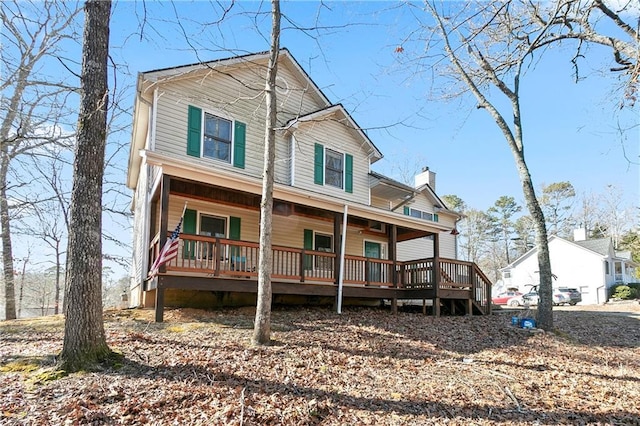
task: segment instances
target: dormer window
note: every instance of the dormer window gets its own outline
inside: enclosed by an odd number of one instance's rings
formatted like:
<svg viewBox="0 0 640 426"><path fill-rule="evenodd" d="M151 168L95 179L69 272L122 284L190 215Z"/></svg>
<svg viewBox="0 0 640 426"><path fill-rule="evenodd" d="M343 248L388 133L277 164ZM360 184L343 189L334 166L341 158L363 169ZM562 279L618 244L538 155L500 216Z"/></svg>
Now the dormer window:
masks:
<svg viewBox="0 0 640 426"><path fill-rule="evenodd" d="M325 154L325 167L326 171L325 176L325 184L337 187L343 189L344 165L344 159L343 161L344 154L328 149L326 149Z"/></svg>
<svg viewBox="0 0 640 426"><path fill-rule="evenodd" d="M318 185L326 185L341 189L349 193L353 193L353 156L349 154L343 153L327 148L320 144L316 143L314 149L314 183Z"/></svg>

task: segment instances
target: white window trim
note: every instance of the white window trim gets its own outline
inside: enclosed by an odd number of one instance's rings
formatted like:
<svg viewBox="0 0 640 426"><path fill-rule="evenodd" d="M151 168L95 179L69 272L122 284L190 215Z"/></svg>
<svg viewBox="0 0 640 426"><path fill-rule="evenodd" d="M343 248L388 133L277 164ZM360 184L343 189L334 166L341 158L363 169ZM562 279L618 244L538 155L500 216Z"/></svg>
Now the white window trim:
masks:
<svg viewBox="0 0 640 426"><path fill-rule="evenodd" d="M411 207L409 207L409 216L413 218L428 221L435 222L435 216L437 213ZM418 211L422 214L420 217L416 217L411 214L411 211ZM425 213L431 215L431 219L425 219L425 218L421 216Z"/></svg>
<svg viewBox="0 0 640 426"><path fill-rule="evenodd" d="M363 239L362 248L363 257L366 257L366 244L367 242L372 243L379 244L381 248L381 255L380 259L383 260L388 260L387 256L388 250L387 251L388 246L386 242L370 239Z"/></svg>
<svg viewBox="0 0 640 426"><path fill-rule="evenodd" d="M200 158L220 162L220 163L233 165L234 163L235 130L235 120L226 114L223 114L210 109L201 108L201 123L200 146ZM212 157L205 156L203 155L204 147L205 118L205 117L207 113L208 114L228 121L231 123L230 135L231 139L230 144L230 161L227 161Z"/></svg>
<svg viewBox="0 0 640 426"><path fill-rule="evenodd" d="M324 236L332 238L331 239L332 246L333 246L334 240L333 242L334 238L333 234L328 233L314 230L313 233L313 250L316 251L317 251L315 247L316 247L316 236L319 235ZM333 247L331 247L332 251L329 253L334 253L333 248Z"/></svg>
<svg viewBox="0 0 640 426"><path fill-rule="evenodd" d="M331 251L326 253L335 253L333 249L334 242L334 238L333 234L313 230L313 242L312 240L313 247L313 251L318 251L316 248L316 236L319 235L330 237L331 241ZM313 257L314 258L312 266L314 271L323 271L328 268L323 268L318 266L318 259L315 254ZM321 259L325 259L324 257L320 257Z"/></svg>
<svg viewBox="0 0 640 426"><path fill-rule="evenodd" d="M340 191L346 192L346 152L331 148L331 147L324 146L323 155L323 186L328 186L337 190L342 190ZM327 160L326 162L327 154L327 150L337 153L342 155L342 187L338 187L327 183Z"/></svg>
<svg viewBox="0 0 640 426"><path fill-rule="evenodd" d="M217 237L213 235L211 237L221 238L228 239L230 228L230 215L223 215L215 213L212 213L204 211L198 211L197 224L196 223L197 229L197 234L200 235L201 223L201 218L203 215L216 218L225 219L225 237Z"/></svg>

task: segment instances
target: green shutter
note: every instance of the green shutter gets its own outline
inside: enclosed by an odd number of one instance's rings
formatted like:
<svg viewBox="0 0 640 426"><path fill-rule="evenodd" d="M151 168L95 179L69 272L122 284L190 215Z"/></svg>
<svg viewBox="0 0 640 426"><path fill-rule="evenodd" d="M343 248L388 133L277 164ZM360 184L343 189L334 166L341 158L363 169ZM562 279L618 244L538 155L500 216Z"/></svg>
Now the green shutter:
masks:
<svg viewBox="0 0 640 426"><path fill-rule="evenodd" d="M349 154L345 154L345 191L349 193L353 193L353 156Z"/></svg>
<svg viewBox="0 0 640 426"><path fill-rule="evenodd" d="M324 149L323 145L316 143L314 150L314 183L316 184L323 185L324 181L324 174L323 176L324 168Z"/></svg>
<svg viewBox="0 0 640 426"><path fill-rule="evenodd" d="M303 248L306 250L313 250L313 230L305 229L304 232L304 237ZM305 255L304 264L304 270L311 270L313 266L313 259L312 255Z"/></svg>
<svg viewBox="0 0 640 426"><path fill-rule="evenodd" d="M200 157L201 134L202 114L202 109L189 105L188 110L188 124L187 147L187 154L191 156Z"/></svg>
<svg viewBox="0 0 640 426"><path fill-rule="evenodd" d="M438 222L439 220L438 214L433 214L433 218L434 222Z"/></svg>
<svg viewBox="0 0 640 426"><path fill-rule="evenodd" d="M245 168L245 156L246 134L246 124L241 122L235 121L234 140L234 145L233 166L239 168Z"/></svg>
<svg viewBox="0 0 640 426"><path fill-rule="evenodd" d="M186 209L184 213L183 224L183 232L189 234L196 234L197 216L197 211L195 210ZM183 258L188 258L195 259L196 241L183 241Z"/></svg>
<svg viewBox="0 0 640 426"><path fill-rule="evenodd" d="M229 222L229 239L234 240L241 240L241 218L237 217L230 217ZM241 248L237 246L230 246L230 256L233 262L240 262L241 252Z"/></svg>
<svg viewBox="0 0 640 426"><path fill-rule="evenodd" d="M409 207L405 206L404 209L404 215L410 215L410 212Z"/></svg>
<svg viewBox="0 0 640 426"><path fill-rule="evenodd" d="M235 217L230 217L229 235L229 239L236 240L240 240L241 238L241 218Z"/></svg>

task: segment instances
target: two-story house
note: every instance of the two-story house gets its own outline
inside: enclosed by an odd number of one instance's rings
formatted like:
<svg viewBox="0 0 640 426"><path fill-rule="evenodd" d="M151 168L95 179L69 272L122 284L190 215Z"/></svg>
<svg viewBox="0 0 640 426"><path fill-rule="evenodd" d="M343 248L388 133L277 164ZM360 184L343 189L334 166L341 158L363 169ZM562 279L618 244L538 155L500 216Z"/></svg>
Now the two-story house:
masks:
<svg viewBox="0 0 640 426"><path fill-rule="evenodd" d="M338 287L346 302L351 299L390 300L394 305L398 299L432 299L434 313L439 315L440 309L486 312L490 309L489 281L474 264L455 260L455 225L460 216L446 207L428 183L436 176L426 169L416 188L408 186L371 171L371 166L383 155L340 103L333 105L286 49L280 50L277 83L277 130L272 240L273 248L272 287L275 301L336 298ZM131 306L156 306L156 320L161 321L164 306L214 306L255 302L266 108L264 98L267 52L140 73L138 77L127 184L133 191L134 237ZM178 254L152 274L150 268L179 219L183 217Z"/></svg>

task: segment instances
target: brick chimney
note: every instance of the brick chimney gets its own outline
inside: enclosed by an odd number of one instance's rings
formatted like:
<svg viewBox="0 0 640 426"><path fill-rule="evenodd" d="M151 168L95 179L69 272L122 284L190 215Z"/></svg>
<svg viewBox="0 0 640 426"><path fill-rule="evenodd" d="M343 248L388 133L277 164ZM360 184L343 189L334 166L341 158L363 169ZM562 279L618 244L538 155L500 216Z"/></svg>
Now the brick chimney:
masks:
<svg viewBox="0 0 640 426"><path fill-rule="evenodd" d="M436 186L436 176L435 172L429 170L429 166L425 166L420 173L415 176L414 181L414 186L417 188L422 186L428 184L434 192L436 189L435 184Z"/></svg>

